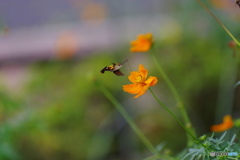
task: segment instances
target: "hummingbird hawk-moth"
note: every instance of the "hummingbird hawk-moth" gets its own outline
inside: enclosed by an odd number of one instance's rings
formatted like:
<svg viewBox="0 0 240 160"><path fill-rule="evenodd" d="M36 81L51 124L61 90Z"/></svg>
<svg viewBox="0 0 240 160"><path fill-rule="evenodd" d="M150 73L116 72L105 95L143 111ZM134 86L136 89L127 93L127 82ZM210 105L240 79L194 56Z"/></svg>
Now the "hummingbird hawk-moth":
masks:
<svg viewBox="0 0 240 160"><path fill-rule="evenodd" d="M123 76L124 74L119 70L126 61L127 63L128 60L123 61L125 62L120 63L112 63L112 65L104 67L100 72L103 74L105 71L110 71L114 73L115 75L119 76Z"/></svg>

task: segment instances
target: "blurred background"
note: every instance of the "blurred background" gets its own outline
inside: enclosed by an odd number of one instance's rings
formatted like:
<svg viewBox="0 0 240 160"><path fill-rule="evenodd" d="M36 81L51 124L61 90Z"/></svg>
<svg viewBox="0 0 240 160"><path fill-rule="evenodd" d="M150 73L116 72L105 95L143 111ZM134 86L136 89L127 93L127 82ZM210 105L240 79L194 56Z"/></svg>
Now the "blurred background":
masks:
<svg viewBox="0 0 240 160"><path fill-rule="evenodd" d="M183 100L198 136L210 133L209 127L214 124L221 123L223 115L230 114L235 118L239 118L240 108L240 87L233 87L240 80L239 67L240 56L238 50L228 45L231 39L209 14L195 1L187 0L178 1L168 0L120 0L40 0L0 0L0 160L107 160L135 160L142 159L151 155L126 122L95 84L96 79L108 88L133 118L139 127L154 146L164 146L163 152L175 156L186 146L186 135L183 130L164 109L160 107L149 92L137 99L122 90L122 85L130 84L127 77L131 70L138 70L138 64L143 64L149 71L149 75L158 77L159 83L152 88L162 102L180 118L179 111L176 107L176 103L172 94L152 63L149 53L129 53L129 42L136 38L138 34L151 32L154 36L155 48L159 61L174 84ZM239 20L240 10L233 0L212 0L204 2L238 39L240 37ZM124 65L121 70L126 76L119 77L109 72L100 75L100 70L113 62L121 62L128 59L130 66Z"/></svg>

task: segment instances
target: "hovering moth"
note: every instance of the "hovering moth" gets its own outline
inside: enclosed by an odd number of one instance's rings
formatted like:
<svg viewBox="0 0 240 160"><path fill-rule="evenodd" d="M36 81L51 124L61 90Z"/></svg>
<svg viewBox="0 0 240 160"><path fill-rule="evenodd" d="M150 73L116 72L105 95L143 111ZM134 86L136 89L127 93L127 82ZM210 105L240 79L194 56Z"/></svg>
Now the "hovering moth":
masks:
<svg viewBox="0 0 240 160"><path fill-rule="evenodd" d="M110 71L114 73L115 75L119 76L123 76L124 74L119 70L126 61L127 63L128 60L123 61L125 62L120 63L112 63L112 65L104 67L100 72L103 74L105 71Z"/></svg>

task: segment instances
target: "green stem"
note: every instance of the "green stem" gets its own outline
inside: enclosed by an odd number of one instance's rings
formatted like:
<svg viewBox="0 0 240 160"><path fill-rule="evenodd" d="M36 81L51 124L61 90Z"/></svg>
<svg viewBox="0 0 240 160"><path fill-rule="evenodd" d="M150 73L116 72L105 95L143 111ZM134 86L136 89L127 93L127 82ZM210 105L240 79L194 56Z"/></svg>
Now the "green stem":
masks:
<svg viewBox="0 0 240 160"><path fill-rule="evenodd" d="M231 33L224 25L210 10L199 0L195 0L211 15L220 25L227 33L235 42L240 48L240 43L238 41Z"/></svg>
<svg viewBox="0 0 240 160"><path fill-rule="evenodd" d="M152 53L152 58L155 64L163 79L164 79L172 93L173 93L173 95L177 103L178 108L179 108L183 118L186 129L187 127L193 135L196 136L195 130L193 128L190 120L188 116L185 108L175 87L162 68L160 64L157 59L156 55L153 48L152 47L153 52ZM188 134L187 137L188 135L188 146L192 145L193 142L192 141Z"/></svg>
<svg viewBox="0 0 240 160"><path fill-rule="evenodd" d="M153 154L158 154L158 152L155 148L145 136L140 130L129 115L126 111L122 106L115 98L107 88L102 85L98 83L98 86L101 91L108 99L116 108L121 114L133 130L139 138Z"/></svg>
<svg viewBox="0 0 240 160"><path fill-rule="evenodd" d="M151 89L150 87L149 89L154 97L161 106L175 119L186 132L187 134L188 132L188 135L198 142L200 141L189 131L177 117L163 104L157 97Z"/></svg>

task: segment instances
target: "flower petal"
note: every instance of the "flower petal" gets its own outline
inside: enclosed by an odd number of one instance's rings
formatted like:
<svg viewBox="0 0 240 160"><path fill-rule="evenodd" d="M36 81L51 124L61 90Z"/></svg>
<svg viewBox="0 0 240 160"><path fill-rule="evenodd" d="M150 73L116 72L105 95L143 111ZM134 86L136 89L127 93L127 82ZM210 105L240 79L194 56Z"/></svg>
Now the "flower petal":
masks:
<svg viewBox="0 0 240 160"><path fill-rule="evenodd" d="M149 87L149 84L145 84L142 88L141 91L133 98L137 98L145 93Z"/></svg>
<svg viewBox="0 0 240 160"><path fill-rule="evenodd" d="M150 33L146 33L148 34L144 34L138 35L138 36L136 40L130 42L130 43L132 47L130 49L131 52L144 52L148 51L151 47L153 42L152 41L152 34Z"/></svg>
<svg viewBox="0 0 240 160"><path fill-rule="evenodd" d="M141 76L139 72L137 71L133 71L133 73L132 71L128 77L129 80L133 83L138 83L139 81L139 77Z"/></svg>
<svg viewBox="0 0 240 160"><path fill-rule="evenodd" d="M144 80L145 81L148 75L148 70L144 68L144 67L141 63L139 66L138 72L139 71L141 75Z"/></svg>
<svg viewBox="0 0 240 160"><path fill-rule="evenodd" d="M138 45L139 43L139 41L137 40L133 40L135 41L131 41L130 44L133 45Z"/></svg>
<svg viewBox="0 0 240 160"><path fill-rule="evenodd" d="M142 89L143 85L139 84L131 84L127 85L123 85L123 89L126 93L127 92L131 94L138 94Z"/></svg>
<svg viewBox="0 0 240 160"><path fill-rule="evenodd" d="M149 43L139 43L135 45L130 48L130 52L146 52L151 48L151 44Z"/></svg>
<svg viewBox="0 0 240 160"><path fill-rule="evenodd" d="M150 76L145 82L145 83L149 83L151 85L149 86L154 86L158 81L157 77L154 77Z"/></svg>
<svg viewBox="0 0 240 160"><path fill-rule="evenodd" d="M211 131L214 132L220 132L225 131L225 128L223 124L218 124L220 125L212 125L211 127Z"/></svg>
<svg viewBox="0 0 240 160"><path fill-rule="evenodd" d="M152 41L152 34L150 33L145 33L147 34L142 34L138 35L137 39L140 40L145 40Z"/></svg>
<svg viewBox="0 0 240 160"><path fill-rule="evenodd" d="M232 122L232 117L229 115L225 115L223 119L223 122L226 123Z"/></svg>
<svg viewBox="0 0 240 160"><path fill-rule="evenodd" d="M136 47L131 47L130 50L130 52L139 52L139 49Z"/></svg>
<svg viewBox="0 0 240 160"><path fill-rule="evenodd" d="M145 33L145 38L152 41L153 35L152 37L152 33L147 33L146 35Z"/></svg>
<svg viewBox="0 0 240 160"><path fill-rule="evenodd" d="M216 132L222 132L227 130L233 127L233 123L232 118L230 115L226 115L225 117L224 115L223 122L223 123L216 125L212 125L211 127L211 131Z"/></svg>

